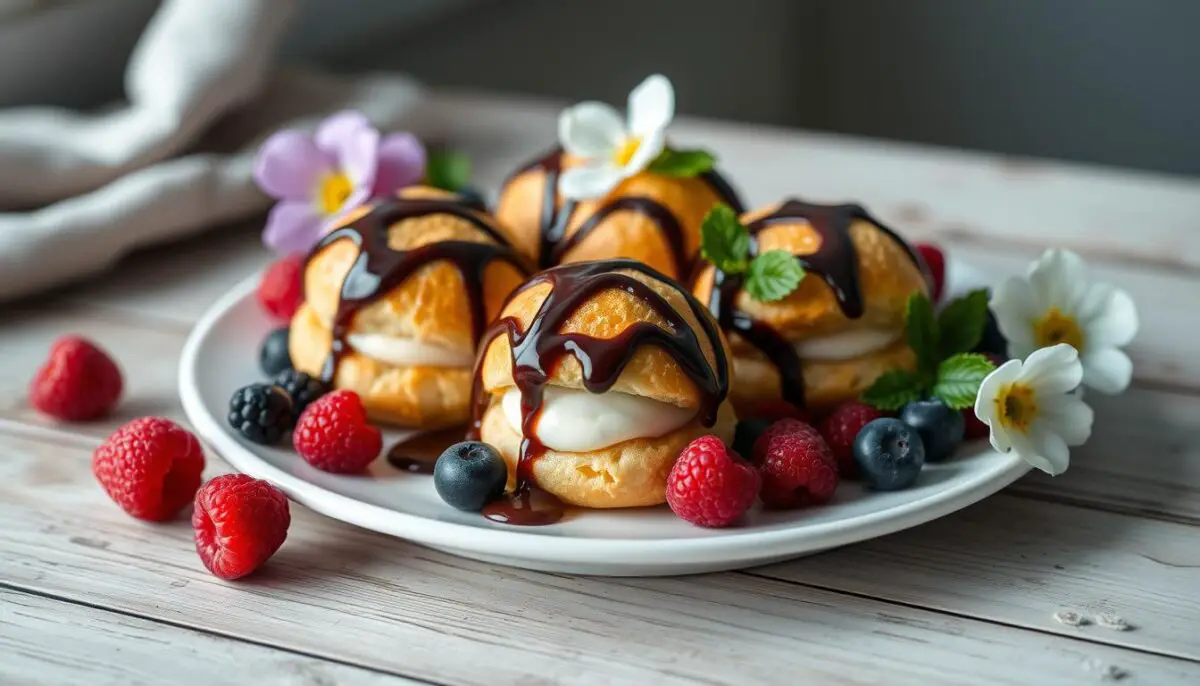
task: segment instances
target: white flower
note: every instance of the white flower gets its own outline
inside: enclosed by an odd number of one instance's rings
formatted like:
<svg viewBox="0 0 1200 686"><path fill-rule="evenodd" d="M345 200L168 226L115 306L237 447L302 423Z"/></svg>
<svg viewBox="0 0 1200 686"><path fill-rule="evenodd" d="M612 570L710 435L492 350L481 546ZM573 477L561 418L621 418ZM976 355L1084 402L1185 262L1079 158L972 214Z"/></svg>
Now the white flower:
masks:
<svg viewBox="0 0 1200 686"><path fill-rule="evenodd" d="M1008 343L1008 354L1015 358L1025 357L1036 349L1062 343L1071 344L1079 353L1083 369L1083 383L1101 393L1114 394L1122 392L1131 382L1132 362L1126 353L1119 349L1133 339L1138 329L1138 315L1132 299L1126 291L1105 283L1089 283L1086 265L1076 253L1052 248L1030 266L1025 277L1010 277L995 289L989 304Z"/></svg>
<svg viewBox="0 0 1200 686"><path fill-rule="evenodd" d="M1019 456L1034 467L1052 475L1062 474L1069 466L1069 447L1083 445L1091 435L1094 411L1074 392L1084 374L1077 351L1068 344L1060 344L1036 350L1023 362L1016 359L1006 362L983 380L976 399L975 415L990 428L990 441L995 449L1002 452L1016 451Z"/></svg>
<svg viewBox="0 0 1200 686"><path fill-rule="evenodd" d="M603 196L625 179L641 171L661 153L665 144L665 130L674 117L674 93L670 80L657 74L647 78L630 93L628 100L628 122L623 122L619 113L608 104L592 101L580 103L563 111L559 119L559 140L566 152L583 160L582 165L565 170L559 178L559 190L565 197L579 200Z"/></svg>

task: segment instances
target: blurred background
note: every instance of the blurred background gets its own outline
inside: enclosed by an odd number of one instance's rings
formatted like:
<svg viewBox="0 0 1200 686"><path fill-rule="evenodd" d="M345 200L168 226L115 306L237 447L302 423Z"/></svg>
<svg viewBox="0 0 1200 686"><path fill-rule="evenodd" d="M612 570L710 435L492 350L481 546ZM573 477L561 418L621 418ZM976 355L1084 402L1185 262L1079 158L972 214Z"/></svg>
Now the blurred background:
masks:
<svg viewBox="0 0 1200 686"><path fill-rule="evenodd" d="M630 88L649 72L663 71L675 81L683 114L801 127L1184 174L1200 174L1200 42L1193 38L1200 21L1200 3L1195 0L906 0L334 0L306 0L282 47L283 59L338 71L395 70L409 73L429 85L621 102ZM90 108L119 98L125 57L158 4L157 0L0 0L0 107L38 103Z"/></svg>

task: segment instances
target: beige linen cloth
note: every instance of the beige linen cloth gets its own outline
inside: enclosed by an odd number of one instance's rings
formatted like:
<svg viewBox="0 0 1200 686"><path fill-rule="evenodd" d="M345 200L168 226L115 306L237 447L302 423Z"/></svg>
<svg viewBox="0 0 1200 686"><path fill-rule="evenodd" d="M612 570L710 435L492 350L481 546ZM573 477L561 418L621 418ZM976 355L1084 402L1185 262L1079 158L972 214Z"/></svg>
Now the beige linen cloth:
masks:
<svg viewBox="0 0 1200 686"><path fill-rule="evenodd" d="M125 74L125 101L95 113L46 108L0 110L0 301L99 273L134 248L182 237L265 211L271 201L254 187L251 176L255 146L271 132L284 127L310 128L325 115L344 109L359 109L382 129L397 128L420 94L415 82L401 76L328 77L306 72L281 72L273 68L274 52L294 12L296 0L166 0L146 29L129 60Z"/></svg>

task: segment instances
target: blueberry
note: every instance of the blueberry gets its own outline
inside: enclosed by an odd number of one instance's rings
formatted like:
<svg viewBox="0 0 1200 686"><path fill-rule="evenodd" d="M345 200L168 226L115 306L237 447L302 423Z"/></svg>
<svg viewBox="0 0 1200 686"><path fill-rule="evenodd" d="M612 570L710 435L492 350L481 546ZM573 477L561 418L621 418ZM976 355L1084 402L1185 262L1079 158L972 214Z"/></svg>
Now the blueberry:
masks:
<svg viewBox="0 0 1200 686"><path fill-rule="evenodd" d="M924 445L926 459L931 462L939 462L950 458L963 439L965 427L965 422L962 412L953 409L936 399L926 399L911 402L904 406L900 412L899 419L917 431Z"/></svg>
<svg viewBox="0 0 1200 686"><path fill-rule="evenodd" d="M482 212L487 212L487 204L482 192L470 186L460 188L455 191L465 205Z"/></svg>
<svg viewBox="0 0 1200 686"><path fill-rule="evenodd" d="M760 418L752 418L740 421L736 425L733 448L737 453L747 460L751 459L753 447L756 441L774 422L770 419Z"/></svg>
<svg viewBox="0 0 1200 686"><path fill-rule="evenodd" d="M264 340L260 349L260 367L268 377L274 377L286 369L291 369L293 365L289 355L288 346L288 328L284 327L272 331Z"/></svg>
<svg viewBox="0 0 1200 686"><path fill-rule="evenodd" d="M925 450L920 435L911 427L896 418L880 418L867 423L856 437L853 446L853 455L863 479L869 487L878 490L899 490L912 486L925 462Z"/></svg>
<svg viewBox="0 0 1200 686"><path fill-rule="evenodd" d="M980 341L971 352L985 353L989 353L1000 356L1007 359L1007 341L999 329L997 321L992 311L988 308L985 327Z"/></svg>
<svg viewBox="0 0 1200 686"><path fill-rule="evenodd" d="M477 441L465 441L450 446L439 456L434 469L434 486L440 497L448 504L460 510L478 512L486 505L503 494L508 475L506 463L497 450L488 444Z"/></svg>
<svg viewBox="0 0 1200 686"><path fill-rule="evenodd" d="M277 386L257 383L239 389L232 395L229 405L228 422L233 429L250 441L264 445L274 445L280 443L284 437L289 436L296 420L296 416L291 399L285 391Z"/></svg>

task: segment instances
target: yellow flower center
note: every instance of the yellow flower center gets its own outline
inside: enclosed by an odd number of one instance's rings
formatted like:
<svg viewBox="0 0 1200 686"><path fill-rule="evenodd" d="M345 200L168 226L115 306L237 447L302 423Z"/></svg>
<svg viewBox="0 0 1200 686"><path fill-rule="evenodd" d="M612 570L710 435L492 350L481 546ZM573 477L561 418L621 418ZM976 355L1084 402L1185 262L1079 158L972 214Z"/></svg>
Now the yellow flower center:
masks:
<svg viewBox="0 0 1200 686"><path fill-rule="evenodd" d="M629 163L638 149L642 141L641 137L630 137L614 152L613 159L616 164L623 167Z"/></svg>
<svg viewBox="0 0 1200 686"><path fill-rule="evenodd" d="M325 175L319 182L316 197L316 203L319 211L326 215L333 214L341 209L353 191L353 184L345 173L336 172Z"/></svg>
<svg viewBox="0 0 1200 686"><path fill-rule="evenodd" d="M1047 347L1062 343L1066 343L1079 350L1083 350L1084 337L1081 329L1073 317L1062 313L1058 308L1051 308L1043 317L1035 322L1034 327L1035 337L1040 347Z"/></svg>
<svg viewBox="0 0 1200 686"><path fill-rule="evenodd" d="M1038 406L1036 400L1036 395L1032 388L1023 384L1013 383L1001 388L994 401L996 405L996 411L995 415L1004 427L1008 429L1014 429L1027 434L1029 426L1038 416Z"/></svg>

